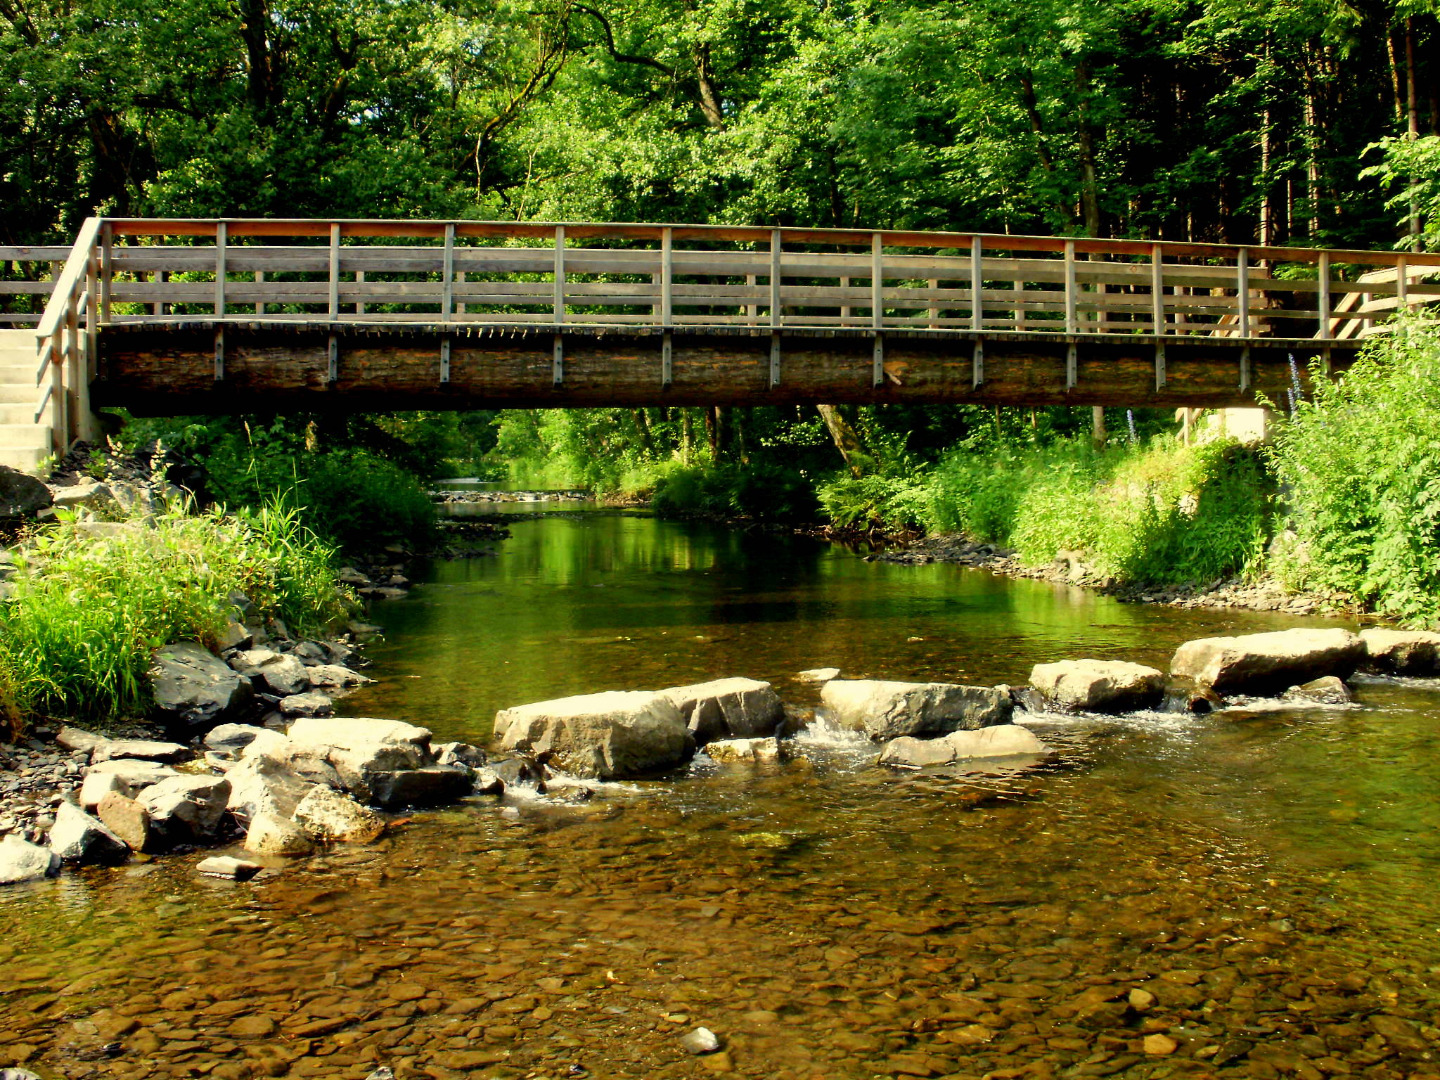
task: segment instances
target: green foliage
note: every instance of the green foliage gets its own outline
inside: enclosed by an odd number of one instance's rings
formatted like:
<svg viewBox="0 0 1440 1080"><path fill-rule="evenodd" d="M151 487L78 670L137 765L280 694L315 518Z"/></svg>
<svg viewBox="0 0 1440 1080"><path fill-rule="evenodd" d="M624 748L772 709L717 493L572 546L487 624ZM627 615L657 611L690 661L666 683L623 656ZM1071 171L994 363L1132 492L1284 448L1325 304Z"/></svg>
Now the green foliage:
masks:
<svg viewBox="0 0 1440 1080"><path fill-rule="evenodd" d="M842 528L878 528L889 531L896 531L915 524L922 519L929 500L929 490L923 473L905 475L874 474L856 478L847 474L838 474L817 486L817 497L826 516L832 524Z"/></svg>
<svg viewBox="0 0 1440 1080"><path fill-rule="evenodd" d="M1066 440L1042 447L1000 446L983 453L956 451L933 472L923 523L937 530L962 532L974 539L1012 548L1024 563L1046 566L1061 552L1076 552L1083 561L1121 582L1194 582L1258 568L1269 529L1273 486L1258 456L1231 442L1217 441L1186 449L1165 436L1144 444L1115 446L1096 452L1087 440Z"/></svg>
<svg viewBox="0 0 1440 1080"><path fill-rule="evenodd" d="M742 466L683 465L677 462L658 467L653 472L652 508L663 516L712 516L779 521L813 521L816 513L816 498L809 482L793 470L774 465Z"/></svg>
<svg viewBox="0 0 1440 1080"><path fill-rule="evenodd" d="M1396 246L1409 246L1410 216L1413 207L1426 242L1431 249L1440 248L1440 135L1433 134L1412 140L1402 136L1385 137L1365 149L1380 151L1380 160L1362 171L1361 177L1378 178L1393 194L1386 204L1389 209L1403 215L1398 223L1406 235Z"/></svg>
<svg viewBox="0 0 1440 1080"><path fill-rule="evenodd" d="M211 645L233 612L232 593L245 593L261 616L277 616L301 634L318 634L354 611L354 599L334 581L334 550L303 527L294 511L272 504L230 516L214 512L191 517L178 508L159 515L151 527L136 522L96 539L66 522L36 536L20 560L12 597L0 606L0 709L12 717L63 716L92 720L137 714L147 707L145 675L153 648L175 640L199 640Z"/></svg>
<svg viewBox="0 0 1440 1080"><path fill-rule="evenodd" d="M1340 591L1360 598L1379 611L1417 625L1433 625L1440 617L1440 329L1414 322L1372 346L1338 382L1315 378L1315 399L1300 404L1278 433L1273 450L1274 467L1287 492L1291 536L1276 555L1276 571L1296 587Z"/></svg>

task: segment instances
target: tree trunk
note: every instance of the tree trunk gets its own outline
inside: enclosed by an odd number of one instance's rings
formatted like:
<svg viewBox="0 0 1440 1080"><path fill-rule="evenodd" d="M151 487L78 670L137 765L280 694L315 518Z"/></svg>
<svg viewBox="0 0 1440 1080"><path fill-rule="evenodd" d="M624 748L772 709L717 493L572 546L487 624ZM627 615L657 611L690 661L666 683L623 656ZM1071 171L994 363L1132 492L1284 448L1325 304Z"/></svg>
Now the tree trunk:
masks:
<svg viewBox="0 0 1440 1080"><path fill-rule="evenodd" d="M1092 237L1101 237L1101 222L1094 132L1090 123L1087 97L1090 91L1089 65L1082 61L1075 68L1076 85L1080 95L1078 112L1079 122L1079 135L1078 142L1081 174L1080 189L1081 216L1085 235Z"/></svg>
<svg viewBox="0 0 1440 1080"><path fill-rule="evenodd" d="M657 459L656 449L650 425L644 409L636 408L631 410L642 447L646 455L652 460Z"/></svg>
<svg viewBox="0 0 1440 1080"><path fill-rule="evenodd" d="M1407 17L1405 27L1407 139L1411 141L1417 140L1419 136L1414 17ZM1416 198L1412 196L1409 207L1409 231L1413 250L1421 252L1422 248L1419 208ZM1412 177L1412 188L1417 183Z"/></svg>
<svg viewBox="0 0 1440 1080"><path fill-rule="evenodd" d="M857 434L835 405L816 405L817 410L822 417L836 447L854 477L858 479L863 475L863 446Z"/></svg>
<svg viewBox="0 0 1440 1080"><path fill-rule="evenodd" d="M1105 412L1103 406L1093 406L1092 411L1092 441L1095 449L1104 449L1107 439Z"/></svg>
<svg viewBox="0 0 1440 1080"><path fill-rule="evenodd" d="M692 464L694 441L693 416L689 408L680 407L681 427L681 459L683 464L688 465Z"/></svg>

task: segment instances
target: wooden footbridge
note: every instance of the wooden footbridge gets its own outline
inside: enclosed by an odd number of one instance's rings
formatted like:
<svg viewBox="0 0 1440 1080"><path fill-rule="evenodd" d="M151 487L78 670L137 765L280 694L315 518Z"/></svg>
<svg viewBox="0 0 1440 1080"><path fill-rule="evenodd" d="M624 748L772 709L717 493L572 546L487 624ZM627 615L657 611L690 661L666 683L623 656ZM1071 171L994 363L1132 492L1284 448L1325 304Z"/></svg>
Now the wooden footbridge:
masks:
<svg viewBox="0 0 1440 1080"><path fill-rule="evenodd" d="M92 407L121 406L141 415L296 410L925 402L1216 407L1253 405L1259 392L1277 400L1313 356L1337 370L1397 311L1440 300L1440 255L946 233L678 225L324 220L155 220L90 218L70 249L0 248L0 263L25 271L0 282L0 295L48 297L43 311L4 315L39 343L30 364L15 365L12 330L6 379L28 365L34 421L56 449L93 433Z"/></svg>

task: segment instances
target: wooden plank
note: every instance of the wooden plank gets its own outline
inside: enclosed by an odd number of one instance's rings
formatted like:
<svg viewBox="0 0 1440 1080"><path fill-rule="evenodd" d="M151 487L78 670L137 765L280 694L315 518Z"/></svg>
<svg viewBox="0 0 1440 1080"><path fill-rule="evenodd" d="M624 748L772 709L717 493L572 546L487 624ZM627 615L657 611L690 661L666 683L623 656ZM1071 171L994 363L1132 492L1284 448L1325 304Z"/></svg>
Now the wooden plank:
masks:
<svg viewBox="0 0 1440 1080"><path fill-rule="evenodd" d="M328 306L331 319L337 319L339 315L339 297L341 266L341 224L331 223L329 235L330 240L328 270Z"/></svg>
<svg viewBox="0 0 1440 1080"><path fill-rule="evenodd" d="M662 231L661 264L660 278L661 284L661 326L668 328L673 325L673 290L674 286L673 245L673 230L667 228Z"/></svg>
<svg viewBox="0 0 1440 1080"><path fill-rule="evenodd" d="M441 310L442 320L449 321L454 311L455 239L455 223L447 223L445 230L441 285L442 289Z"/></svg>
<svg viewBox="0 0 1440 1080"><path fill-rule="evenodd" d="M1156 334L1163 334L1165 325L1165 296L1164 292L1165 274L1163 259L1163 247L1159 244L1153 244L1151 250L1151 260L1150 267L1151 275L1150 288L1151 292L1152 320Z"/></svg>
<svg viewBox="0 0 1440 1080"><path fill-rule="evenodd" d="M566 269L565 256L566 230L564 225L555 227L554 234L553 272L553 321L557 324L562 324L565 320L566 307L565 298ZM556 356L555 366L557 386L560 382L563 374L561 367L561 347L559 335L556 335Z"/></svg>
<svg viewBox="0 0 1440 1080"><path fill-rule="evenodd" d="M781 272L782 251L780 230L771 230L768 269L769 295L769 320L772 327L777 328L782 325L783 315L781 300L782 270Z"/></svg>
<svg viewBox="0 0 1440 1080"><path fill-rule="evenodd" d="M102 223L100 241L101 260L99 281L101 293L100 310L100 320L106 323L110 322L112 313L111 286L113 275L113 231L107 223Z"/></svg>
<svg viewBox="0 0 1440 1080"><path fill-rule="evenodd" d="M37 328L37 337L52 337L60 328L77 286L85 274L89 256L98 239L101 218L87 218L79 231L64 268L55 282L55 287Z"/></svg>
<svg viewBox="0 0 1440 1080"><path fill-rule="evenodd" d="M1076 244L1075 240L1066 240L1064 250L1064 263L1065 277L1064 290L1065 332L1072 335L1077 332L1076 306L1078 289L1075 264Z"/></svg>
<svg viewBox="0 0 1440 1080"><path fill-rule="evenodd" d="M1316 337L1328 339L1331 335L1330 257L1328 252L1322 252L1318 270L1317 319Z"/></svg>
<svg viewBox="0 0 1440 1080"><path fill-rule="evenodd" d="M227 235L228 225L224 222L217 223L214 270L214 290L213 309L217 318L223 318L226 313L227 255Z"/></svg>
<svg viewBox="0 0 1440 1080"><path fill-rule="evenodd" d="M983 286L983 252L981 238L975 235L972 239L971 250L971 306L972 328L977 332L981 330L983 325L984 291Z"/></svg>
<svg viewBox="0 0 1440 1080"><path fill-rule="evenodd" d="M1236 304L1238 311L1238 326L1240 338L1247 339L1251 338L1250 278L1249 255L1245 248L1238 251L1236 258Z"/></svg>
<svg viewBox="0 0 1440 1080"><path fill-rule="evenodd" d="M871 285L870 290L871 326L878 329L884 326L884 290L883 241L881 232L872 233L870 269ZM883 346L877 345L877 349L883 349Z"/></svg>

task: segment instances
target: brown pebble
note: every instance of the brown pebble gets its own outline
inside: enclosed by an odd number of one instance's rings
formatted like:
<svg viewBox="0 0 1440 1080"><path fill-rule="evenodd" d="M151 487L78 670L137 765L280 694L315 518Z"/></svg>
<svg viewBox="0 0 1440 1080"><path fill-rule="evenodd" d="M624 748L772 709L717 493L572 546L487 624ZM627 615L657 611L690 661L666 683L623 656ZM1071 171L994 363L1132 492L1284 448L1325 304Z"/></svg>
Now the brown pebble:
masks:
<svg viewBox="0 0 1440 1080"><path fill-rule="evenodd" d="M1178 1042L1169 1036L1161 1033L1157 1033L1147 1036L1143 1041L1143 1050L1147 1055L1162 1056L1173 1054L1178 1048Z"/></svg>

